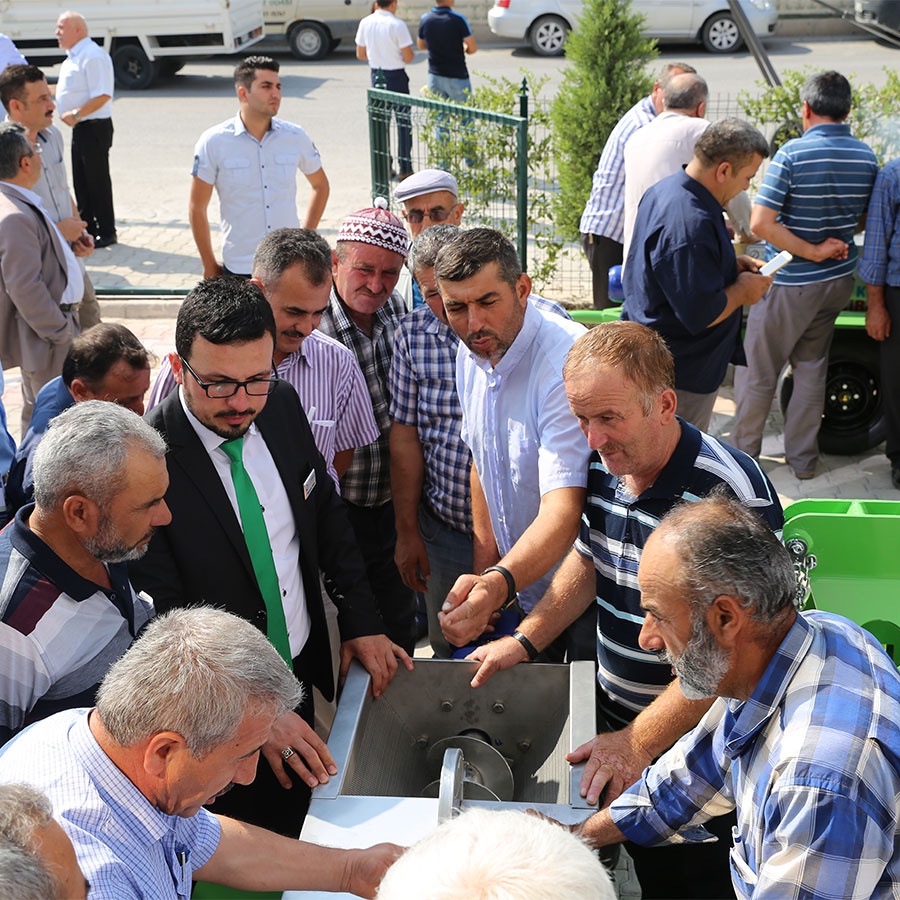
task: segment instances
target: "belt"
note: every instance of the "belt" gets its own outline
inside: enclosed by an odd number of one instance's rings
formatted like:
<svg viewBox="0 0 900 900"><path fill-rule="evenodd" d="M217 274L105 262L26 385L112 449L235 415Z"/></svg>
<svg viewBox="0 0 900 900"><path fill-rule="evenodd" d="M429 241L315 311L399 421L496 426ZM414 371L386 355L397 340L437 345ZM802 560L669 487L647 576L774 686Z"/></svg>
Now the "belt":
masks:
<svg viewBox="0 0 900 900"><path fill-rule="evenodd" d="M59 309L63 312L69 312L76 311L81 307L81 302L77 302L79 303L61 304L60 305Z"/></svg>

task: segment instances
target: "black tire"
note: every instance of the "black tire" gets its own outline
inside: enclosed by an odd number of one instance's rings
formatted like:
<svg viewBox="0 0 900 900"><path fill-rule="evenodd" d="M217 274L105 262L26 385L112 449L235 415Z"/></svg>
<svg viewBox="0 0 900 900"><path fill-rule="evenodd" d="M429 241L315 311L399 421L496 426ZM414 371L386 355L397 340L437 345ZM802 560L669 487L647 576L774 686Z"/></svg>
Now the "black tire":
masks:
<svg viewBox="0 0 900 900"><path fill-rule="evenodd" d="M288 36L288 41L291 53L295 58L308 61L321 59L331 50L331 39L330 35L325 27L315 22L302 22L293 27Z"/></svg>
<svg viewBox="0 0 900 900"><path fill-rule="evenodd" d="M334 39L333 37L330 42L330 52L335 50L341 43L341 38Z"/></svg>
<svg viewBox="0 0 900 900"><path fill-rule="evenodd" d="M561 56L564 52L565 42L570 28L565 21L558 16L550 15L544 15L535 20L529 31L529 40L534 51L540 56Z"/></svg>
<svg viewBox="0 0 900 900"><path fill-rule="evenodd" d="M159 78L171 78L185 66L186 60L175 57L167 57L159 61Z"/></svg>
<svg viewBox="0 0 900 900"><path fill-rule="evenodd" d="M836 332L829 357L829 364L826 379L825 409L818 437L820 450L827 454L850 455L866 452L885 440L887 428L882 400L880 380L879 346L866 335ZM793 376L789 373L783 378L779 400L783 413L786 408L793 388Z"/></svg>
<svg viewBox="0 0 900 900"><path fill-rule="evenodd" d="M743 48L744 42L737 24L731 14L726 12L716 12L703 25L700 34L701 39L706 50L713 53L729 53Z"/></svg>
<svg viewBox="0 0 900 900"><path fill-rule="evenodd" d="M124 89L134 90L147 89L159 75L160 65L159 61L151 61L139 44L124 44L115 48L111 55L114 68L116 85Z"/></svg>

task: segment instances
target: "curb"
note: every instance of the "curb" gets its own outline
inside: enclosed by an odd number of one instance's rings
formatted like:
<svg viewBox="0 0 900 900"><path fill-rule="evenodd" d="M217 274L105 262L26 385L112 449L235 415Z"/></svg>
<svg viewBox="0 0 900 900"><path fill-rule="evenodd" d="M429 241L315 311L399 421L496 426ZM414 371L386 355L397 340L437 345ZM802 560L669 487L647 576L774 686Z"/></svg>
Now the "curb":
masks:
<svg viewBox="0 0 900 900"><path fill-rule="evenodd" d="M135 299L123 298L109 299L98 299L102 318L119 319L175 319L184 298L156 298L150 297Z"/></svg>

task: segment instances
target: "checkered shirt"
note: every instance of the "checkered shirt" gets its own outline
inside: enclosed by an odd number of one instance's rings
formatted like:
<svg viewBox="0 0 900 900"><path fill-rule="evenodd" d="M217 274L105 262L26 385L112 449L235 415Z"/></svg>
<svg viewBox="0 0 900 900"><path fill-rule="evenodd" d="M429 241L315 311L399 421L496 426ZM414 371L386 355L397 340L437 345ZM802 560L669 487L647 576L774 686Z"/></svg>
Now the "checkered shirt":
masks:
<svg viewBox="0 0 900 900"><path fill-rule="evenodd" d="M356 449L350 466L341 481L341 493L344 499L358 506L371 507L381 506L390 500L389 442L390 417L389 408L389 371L395 331L400 320L407 311L403 296L395 290L383 306L374 314L373 332L370 337L354 323L333 286L329 305L324 314L319 327L322 332L342 343L354 353L365 378L380 435L376 441Z"/></svg>
<svg viewBox="0 0 900 900"><path fill-rule="evenodd" d="M747 701L718 699L700 723L644 773L639 781L610 805L613 822L633 841L643 844L694 842L710 838L701 823L736 808L737 820L730 870L738 899L829 900L836 898L896 898L900 875L900 673L872 635L840 616L813 611L797 617Z"/></svg>

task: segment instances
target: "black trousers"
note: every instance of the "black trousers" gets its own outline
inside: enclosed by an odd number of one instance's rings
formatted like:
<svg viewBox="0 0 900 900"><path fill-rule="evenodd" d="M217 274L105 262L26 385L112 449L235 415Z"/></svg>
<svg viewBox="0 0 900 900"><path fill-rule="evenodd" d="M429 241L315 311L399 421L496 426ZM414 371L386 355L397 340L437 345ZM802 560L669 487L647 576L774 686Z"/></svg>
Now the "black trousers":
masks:
<svg viewBox="0 0 900 900"><path fill-rule="evenodd" d="M379 507L362 507L346 501L347 512L365 563L367 575L380 613L384 622L388 637L411 655L415 648L415 593L404 585L394 561L396 534L393 504L389 502Z"/></svg>
<svg viewBox="0 0 900 900"><path fill-rule="evenodd" d="M73 185L79 213L87 225L87 231L96 237L109 237L115 235L116 231L109 163L109 153L113 139L113 126L111 118L81 121L74 126L71 145L72 157Z"/></svg>
<svg viewBox="0 0 900 900"><path fill-rule="evenodd" d="M891 321L891 335L880 346L881 389L887 423L887 434L885 453L894 468L900 466L900 287L886 285L885 290L885 305Z"/></svg>
<svg viewBox="0 0 900 900"><path fill-rule="evenodd" d="M283 788L276 778L268 761L260 754L256 777L250 785L236 785L226 794L218 798L209 808L213 813L220 814L274 831L292 838L298 837L310 803L311 790L290 767L286 767L294 786L289 790ZM312 728L314 723L314 701L309 669L306 660L308 653L306 646L295 659L293 665L295 676L303 683L304 693L303 701L296 711Z"/></svg>
<svg viewBox="0 0 900 900"><path fill-rule="evenodd" d="M413 170L411 157L412 139L410 106L400 103L394 103L389 105L388 117L392 111L396 119L398 164L400 175L411 174ZM409 94L409 78L404 68L394 70L382 70L386 89L394 92ZM369 72L372 86L376 86L377 70L373 69Z"/></svg>
<svg viewBox="0 0 900 900"><path fill-rule="evenodd" d="M582 247L592 272L592 295L594 309L604 309L615 305L609 298L608 289L608 274L610 267L623 263L623 245L607 237L593 234L581 234Z"/></svg>

